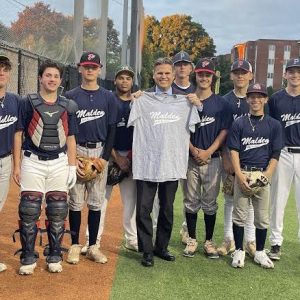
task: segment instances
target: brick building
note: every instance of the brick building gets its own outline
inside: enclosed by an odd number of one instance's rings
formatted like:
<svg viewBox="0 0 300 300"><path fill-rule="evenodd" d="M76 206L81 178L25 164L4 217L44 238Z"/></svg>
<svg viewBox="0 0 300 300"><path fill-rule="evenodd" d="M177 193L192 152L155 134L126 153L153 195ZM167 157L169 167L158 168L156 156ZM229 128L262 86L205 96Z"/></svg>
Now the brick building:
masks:
<svg viewBox="0 0 300 300"><path fill-rule="evenodd" d="M283 75L286 63L291 58L300 57L300 40L287 40L265 39L260 39L255 41L248 41L242 44L238 44L233 47L231 52L232 60L239 58L247 59L252 65L254 70L254 81L266 84L268 88L271 87L275 90L279 90L283 84Z"/></svg>

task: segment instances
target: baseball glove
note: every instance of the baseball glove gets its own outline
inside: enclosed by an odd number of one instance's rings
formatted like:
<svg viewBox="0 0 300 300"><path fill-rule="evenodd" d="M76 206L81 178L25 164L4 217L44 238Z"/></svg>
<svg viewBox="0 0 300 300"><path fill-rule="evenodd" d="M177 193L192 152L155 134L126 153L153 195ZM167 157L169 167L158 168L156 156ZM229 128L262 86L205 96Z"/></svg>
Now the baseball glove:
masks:
<svg viewBox="0 0 300 300"><path fill-rule="evenodd" d="M79 168L81 169L80 170L83 174L84 175L80 174L77 170L77 179L82 182L86 182L90 181L94 179L99 175L103 173L102 172L105 167L104 163L103 163L102 159L98 158L90 158L81 156L77 156L77 160L79 160L83 166Z"/></svg>
<svg viewBox="0 0 300 300"><path fill-rule="evenodd" d="M248 194L251 195L253 195L260 191L261 189L269 184L269 180L262 172L258 171L253 171L255 172L250 172L248 175L248 183L251 190Z"/></svg>
<svg viewBox="0 0 300 300"><path fill-rule="evenodd" d="M121 170L117 163L113 162L108 166L107 185L113 186L121 182L124 178L129 176L129 172L128 172Z"/></svg>
<svg viewBox="0 0 300 300"><path fill-rule="evenodd" d="M223 187L222 190L224 194L229 196L233 196L234 190L234 186L235 176L230 174L229 173L223 183Z"/></svg>

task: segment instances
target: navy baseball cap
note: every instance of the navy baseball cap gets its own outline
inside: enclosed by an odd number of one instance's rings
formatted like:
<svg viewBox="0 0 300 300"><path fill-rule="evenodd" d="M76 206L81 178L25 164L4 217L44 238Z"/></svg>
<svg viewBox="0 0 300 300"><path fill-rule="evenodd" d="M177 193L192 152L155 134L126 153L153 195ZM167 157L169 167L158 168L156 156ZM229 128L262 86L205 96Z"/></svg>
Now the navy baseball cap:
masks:
<svg viewBox="0 0 300 300"><path fill-rule="evenodd" d="M12 65L10 60L8 56L6 54L2 53L0 53L0 63L3 65L5 65L11 68Z"/></svg>
<svg viewBox="0 0 300 300"><path fill-rule="evenodd" d="M252 65L246 60L236 60L231 66L231 72L237 70L241 69L246 71L248 72L252 72Z"/></svg>
<svg viewBox="0 0 300 300"><path fill-rule="evenodd" d="M215 70L215 65L213 61L209 59L205 58L204 59L200 59L197 63L194 72L198 73L201 72L207 72L216 75Z"/></svg>
<svg viewBox="0 0 300 300"><path fill-rule="evenodd" d="M247 90L247 96L252 93L258 93L262 94L266 96L268 96L267 90L265 85L263 84L257 83L256 83L249 85L249 86Z"/></svg>
<svg viewBox="0 0 300 300"><path fill-rule="evenodd" d="M115 79L119 74L123 73L126 73L130 75L133 78L135 74L133 70L130 66L125 65L120 67L119 67L116 73L115 74Z"/></svg>
<svg viewBox="0 0 300 300"><path fill-rule="evenodd" d="M286 70L293 67L300 67L300 58L295 58L288 60L286 65L285 70Z"/></svg>
<svg viewBox="0 0 300 300"><path fill-rule="evenodd" d="M97 53L88 51L90 52L84 52L82 55L78 64L78 66L92 65L96 66L101 67L103 66L101 62L100 57Z"/></svg>
<svg viewBox="0 0 300 300"><path fill-rule="evenodd" d="M174 55L173 60L173 64L175 65L176 63L183 62L187 62L191 64L192 64L192 62L188 53L184 51L182 51L178 52L178 53Z"/></svg>

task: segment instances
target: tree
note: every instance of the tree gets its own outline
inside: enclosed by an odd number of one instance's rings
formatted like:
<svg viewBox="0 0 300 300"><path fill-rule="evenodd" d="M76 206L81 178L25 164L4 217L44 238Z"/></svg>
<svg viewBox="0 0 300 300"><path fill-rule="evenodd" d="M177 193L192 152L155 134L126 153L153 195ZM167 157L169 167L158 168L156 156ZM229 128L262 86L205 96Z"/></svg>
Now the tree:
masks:
<svg viewBox="0 0 300 300"><path fill-rule="evenodd" d="M6 27L0 20L0 39L8 42L12 42L14 39L13 34L10 29L11 28Z"/></svg>
<svg viewBox="0 0 300 300"><path fill-rule="evenodd" d="M233 89L233 84L230 78L231 66L231 62L230 55L221 55L217 57L217 68L220 72L221 79L220 88L220 95L224 95L228 93L229 91Z"/></svg>
<svg viewBox="0 0 300 300"><path fill-rule="evenodd" d="M142 74L145 78L142 82L142 87L149 87L152 76L152 68L154 60L158 57L163 56L172 56L181 50L188 52L195 64L200 57L212 57L215 53L215 46L212 38L207 33L201 24L192 21L192 17L185 15L173 15L162 18L160 22L154 16L146 16L144 23L144 36L143 59L143 65Z"/></svg>

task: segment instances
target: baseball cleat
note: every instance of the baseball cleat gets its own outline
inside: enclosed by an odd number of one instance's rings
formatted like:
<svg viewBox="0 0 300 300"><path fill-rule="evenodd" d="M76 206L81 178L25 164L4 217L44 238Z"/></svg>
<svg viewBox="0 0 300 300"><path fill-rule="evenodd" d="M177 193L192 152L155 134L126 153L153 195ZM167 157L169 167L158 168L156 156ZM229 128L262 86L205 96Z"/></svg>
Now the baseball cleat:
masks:
<svg viewBox="0 0 300 300"><path fill-rule="evenodd" d="M82 246L78 244L75 244L70 247L68 252L66 261L70 264L78 264L80 259L79 257L80 257L81 248Z"/></svg>
<svg viewBox="0 0 300 300"><path fill-rule="evenodd" d="M58 263L50 263L46 264L48 265L48 271L51 273L58 273L62 272L62 267L61 262L56 262Z"/></svg>
<svg viewBox="0 0 300 300"><path fill-rule="evenodd" d="M222 256L226 256L226 255L235 251L235 244L234 240L226 239L222 242L222 245L218 248L217 249L218 254Z"/></svg>
<svg viewBox="0 0 300 300"><path fill-rule="evenodd" d="M85 245L81 248L80 254L81 253L82 255L86 255L89 245L87 244Z"/></svg>
<svg viewBox="0 0 300 300"><path fill-rule="evenodd" d="M242 268L244 267L245 255L245 251L238 249L240 250L235 250L234 253L231 254L232 258L233 258L232 263L232 267L237 268Z"/></svg>
<svg viewBox="0 0 300 300"><path fill-rule="evenodd" d="M248 241L247 243L246 241L245 247L245 251L250 257L254 258L256 250L256 242L254 241Z"/></svg>
<svg viewBox="0 0 300 300"><path fill-rule="evenodd" d="M4 263L0 263L0 272L2 272L6 270L7 268L7 267Z"/></svg>
<svg viewBox="0 0 300 300"><path fill-rule="evenodd" d="M277 245L273 245L275 246L271 246L271 249L268 254L269 258L273 260L278 260L276 261L280 260L281 252L281 246Z"/></svg>
<svg viewBox="0 0 300 300"><path fill-rule="evenodd" d="M256 251L254 258L254 261L258 264L259 264L264 268L271 269L269 268L274 268L274 264L273 263L266 253L264 249L263 251Z"/></svg>
<svg viewBox="0 0 300 300"><path fill-rule="evenodd" d="M189 236L188 231L183 228L180 230L180 232L181 240L182 244L186 245L189 238Z"/></svg>
<svg viewBox="0 0 300 300"><path fill-rule="evenodd" d="M194 257L196 251L198 246L198 241L197 243L196 239L188 238L187 242L186 247L183 252L183 256L191 258Z"/></svg>
<svg viewBox="0 0 300 300"><path fill-rule="evenodd" d="M96 262L97 263L106 264L108 260L106 256L102 253L96 244L89 247L87 253L86 252L86 257L91 260Z"/></svg>
<svg viewBox="0 0 300 300"><path fill-rule="evenodd" d="M218 253L215 245L212 240L206 240L203 246L204 252L204 253L207 257L212 259L219 258L219 254Z"/></svg>
<svg viewBox="0 0 300 300"><path fill-rule="evenodd" d="M34 272L35 267L36 269L37 264L35 263L28 265L21 265L19 269L19 275L32 275Z"/></svg>

